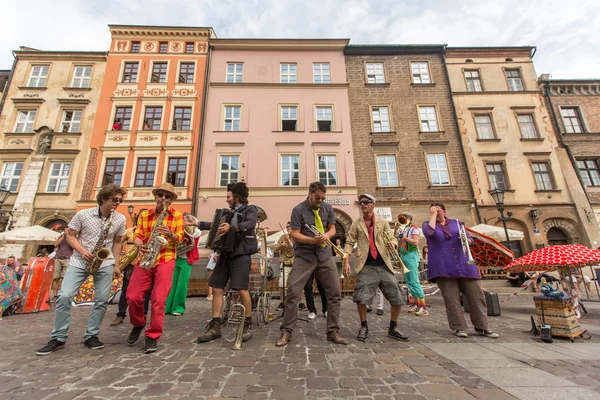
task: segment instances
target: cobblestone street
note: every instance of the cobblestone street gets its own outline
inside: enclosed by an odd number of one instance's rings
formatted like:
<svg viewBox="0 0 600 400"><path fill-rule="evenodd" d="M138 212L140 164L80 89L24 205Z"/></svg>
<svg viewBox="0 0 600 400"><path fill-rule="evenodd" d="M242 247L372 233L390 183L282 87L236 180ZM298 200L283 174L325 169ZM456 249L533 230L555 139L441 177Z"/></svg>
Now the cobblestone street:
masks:
<svg viewBox="0 0 600 400"><path fill-rule="evenodd" d="M85 348L82 339L90 307L74 308L69 342L65 348L47 357L38 357L33 352L48 341L53 318L52 312L5 317L0 323L1 351L0 399L140 399L151 398L186 399L190 398L209 399L242 398L247 399L363 398L382 399L554 399L591 399L600 397L600 342L598 338L600 307L594 303L587 306L589 313L581 319L582 326L595 334L591 340L564 341L556 340L551 345L535 341L527 332L530 328L528 316L535 312L531 296L520 296L503 305L503 316L490 319L490 327L502 336L497 340L474 336L464 339L457 338L449 331L440 295L430 298L430 317L417 317L405 312L401 314L400 326L412 339L405 344L385 337L390 310L387 305L384 316L369 314L370 337L367 343L359 343L355 338L359 324L354 304L347 298L342 301L342 334L351 343L347 346L335 345L325 340L325 319L322 315L310 322L299 321L291 343L285 349L274 346L279 334L277 321L254 331L254 337L239 351L230 350L224 342L193 344L210 314L209 303L205 298L190 298L186 315L178 317L167 316L158 352L146 356L141 351L142 341L132 348L124 344L131 325L109 327L116 311L116 305L109 306L100 336L106 347L98 352Z"/></svg>

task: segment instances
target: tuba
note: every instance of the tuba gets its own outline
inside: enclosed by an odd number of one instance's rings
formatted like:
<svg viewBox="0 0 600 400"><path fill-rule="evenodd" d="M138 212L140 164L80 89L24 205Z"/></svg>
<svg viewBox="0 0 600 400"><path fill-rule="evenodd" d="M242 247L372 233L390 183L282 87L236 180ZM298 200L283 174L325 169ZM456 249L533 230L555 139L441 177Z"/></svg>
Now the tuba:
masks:
<svg viewBox="0 0 600 400"><path fill-rule="evenodd" d="M108 233L111 227L114 213L114 208L110 214L109 220L104 225L103 230L94 247L91 254L94 254L94 260L86 264L85 269L88 273L93 274L97 272L100 268L103 262L109 258L111 254L110 249L102 247L108 236Z"/></svg>

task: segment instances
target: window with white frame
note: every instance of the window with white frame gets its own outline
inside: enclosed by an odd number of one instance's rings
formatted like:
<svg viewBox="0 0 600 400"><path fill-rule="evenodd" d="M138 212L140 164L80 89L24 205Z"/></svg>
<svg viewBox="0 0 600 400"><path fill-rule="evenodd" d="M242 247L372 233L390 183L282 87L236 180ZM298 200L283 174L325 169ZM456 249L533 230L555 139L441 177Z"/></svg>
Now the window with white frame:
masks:
<svg viewBox="0 0 600 400"><path fill-rule="evenodd" d="M76 66L74 72L72 84L71 86L78 88L89 88L91 79L92 71L92 66Z"/></svg>
<svg viewBox="0 0 600 400"><path fill-rule="evenodd" d="M68 183L71 170L71 163L65 162L54 162L56 163L51 163L50 172L46 191L54 193L66 193L67 191Z"/></svg>
<svg viewBox="0 0 600 400"><path fill-rule="evenodd" d="M372 107L372 111L373 131L376 132L391 132L391 127L389 117L389 111L388 107Z"/></svg>
<svg viewBox="0 0 600 400"><path fill-rule="evenodd" d="M30 110L28 111L19 111L17 116L17 120L15 126L14 132L20 133L24 133L33 132L33 126L35 119L36 115L36 111Z"/></svg>
<svg viewBox="0 0 600 400"><path fill-rule="evenodd" d="M600 167L598 161L594 159L587 159L583 160L577 160L577 164L579 171L580 175L586 186L600 186Z"/></svg>
<svg viewBox="0 0 600 400"><path fill-rule="evenodd" d="M419 112L421 124L421 128L422 132L435 132L439 131L436 112L436 108L432 106L426 106L424 107L419 107Z"/></svg>
<svg viewBox="0 0 600 400"><path fill-rule="evenodd" d="M28 83L28 87L45 87L47 79L49 69L49 65L40 65L36 66L33 66L31 70L30 77Z"/></svg>
<svg viewBox="0 0 600 400"><path fill-rule="evenodd" d="M239 174L239 155L221 155L220 158L220 181L219 185L222 187L226 187L230 183L237 183Z"/></svg>
<svg viewBox="0 0 600 400"><path fill-rule="evenodd" d="M482 92L481 78L480 80L479 70L465 70L464 73L466 83L467 91L470 92Z"/></svg>
<svg viewBox="0 0 600 400"><path fill-rule="evenodd" d="M554 186L553 182L550 168L549 163L545 162L533 162L531 164L536 184L537 190L553 190Z"/></svg>
<svg viewBox="0 0 600 400"><path fill-rule="evenodd" d="M337 164L335 155L317 155L318 161L318 169L319 181L326 186L335 186L337 183Z"/></svg>
<svg viewBox="0 0 600 400"><path fill-rule="evenodd" d="M581 116L578 107L560 107L561 118L562 117L566 133L582 133L585 131Z"/></svg>
<svg viewBox="0 0 600 400"><path fill-rule="evenodd" d="M224 124L223 131L240 131L241 111L241 106L224 106Z"/></svg>
<svg viewBox="0 0 600 400"><path fill-rule="evenodd" d="M61 125L61 132L80 132L81 121L82 117L82 111L65 110L63 114Z"/></svg>
<svg viewBox="0 0 600 400"><path fill-rule="evenodd" d="M490 115L476 115L474 118L475 122L478 139L484 140L488 140L495 139L494 131L493 129L491 117Z"/></svg>
<svg viewBox="0 0 600 400"><path fill-rule="evenodd" d="M226 82L229 83L242 83L243 75L243 63L228 63L227 65Z"/></svg>
<svg viewBox="0 0 600 400"><path fill-rule="evenodd" d="M372 84L381 84L385 83L384 67L384 63L366 63L367 75L367 83Z"/></svg>
<svg viewBox="0 0 600 400"><path fill-rule="evenodd" d="M5 188L12 192L16 192L18 187L19 182L23 168L24 162L5 162L2 169L2 173L0 177L0 188Z"/></svg>
<svg viewBox="0 0 600 400"><path fill-rule="evenodd" d="M280 83L297 83L297 65L295 64L280 64Z"/></svg>
<svg viewBox="0 0 600 400"><path fill-rule="evenodd" d="M300 186L299 177L300 171L299 164L300 155L281 155L281 186Z"/></svg>
<svg viewBox="0 0 600 400"><path fill-rule="evenodd" d="M431 181L431 184L435 186L450 185L449 172L447 162L445 154L428 154L427 157L428 164Z"/></svg>
<svg viewBox="0 0 600 400"><path fill-rule="evenodd" d="M297 114L298 110L296 106L281 106L281 131L297 131L297 126L298 116Z"/></svg>
<svg viewBox="0 0 600 400"><path fill-rule="evenodd" d="M535 125L534 120L533 114L517 114L517 118L522 138L527 139L531 139L538 138L539 136Z"/></svg>
<svg viewBox="0 0 600 400"><path fill-rule="evenodd" d="M424 84L431 83L429 68L428 62L411 62L411 68L412 72L413 82L417 84Z"/></svg>
<svg viewBox="0 0 600 400"><path fill-rule="evenodd" d="M324 106L317 106L316 109L316 119L317 131L332 131L332 107Z"/></svg>
<svg viewBox="0 0 600 400"><path fill-rule="evenodd" d="M378 155L377 158L379 178L379 186L384 187L398 187L398 179L396 165L396 157L393 155Z"/></svg>
<svg viewBox="0 0 600 400"><path fill-rule="evenodd" d="M490 189L494 189L507 190L508 186L505 174L504 167L504 163L490 163L486 164L487 171L490 185Z"/></svg>
<svg viewBox="0 0 600 400"><path fill-rule="evenodd" d="M509 91L522 91L524 90L521 78L520 71L517 69L508 69L506 70L505 71L505 75L507 80L508 86Z"/></svg>
<svg viewBox="0 0 600 400"><path fill-rule="evenodd" d="M325 84L330 83L330 63L313 63L313 79L315 84Z"/></svg>

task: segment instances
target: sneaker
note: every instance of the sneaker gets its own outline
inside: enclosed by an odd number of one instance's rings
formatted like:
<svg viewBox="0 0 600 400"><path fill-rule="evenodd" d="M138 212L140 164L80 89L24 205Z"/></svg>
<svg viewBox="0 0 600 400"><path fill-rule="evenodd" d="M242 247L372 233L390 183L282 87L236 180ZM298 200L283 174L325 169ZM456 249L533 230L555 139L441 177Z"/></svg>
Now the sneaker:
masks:
<svg viewBox="0 0 600 400"><path fill-rule="evenodd" d="M413 315L420 316L424 316L422 315L428 316L429 314L428 310L426 308L422 307Z"/></svg>
<svg viewBox="0 0 600 400"><path fill-rule="evenodd" d="M130 346L134 345L137 341L142 331L144 330L145 326L141 326L139 327L133 327L133 328L128 337L126 343Z"/></svg>
<svg viewBox="0 0 600 400"><path fill-rule="evenodd" d="M315 314L317 313L311 312L308 315L308 319L313 320L311 319L315 319L317 315Z"/></svg>
<svg viewBox="0 0 600 400"><path fill-rule="evenodd" d="M252 326L251 319L246 319L245 323L244 321L244 326L242 336L242 342L246 342L252 338Z"/></svg>
<svg viewBox="0 0 600 400"><path fill-rule="evenodd" d="M104 344L99 340L97 336L93 336L84 341L85 346L93 350L98 350L104 348Z"/></svg>
<svg viewBox="0 0 600 400"><path fill-rule="evenodd" d="M278 311L283 310L284 308L284 303L282 302L280 302L276 309Z"/></svg>
<svg viewBox="0 0 600 400"><path fill-rule="evenodd" d="M498 338L499 336L498 334L488 329L479 329L475 328L475 330L477 334L491 338Z"/></svg>
<svg viewBox="0 0 600 400"><path fill-rule="evenodd" d="M456 334L457 337L466 338L468 337L468 333L466 331L462 330L456 330L455 334Z"/></svg>
<svg viewBox="0 0 600 400"><path fill-rule="evenodd" d="M384 315L384 313L383 309L378 309L376 313L376 315L380 316L383 315Z"/></svg>
<svg viewBox="0 0 600 400"><path fill-rule="evenodd" d="M157 341L148 337L146 337L145 341L145 345L143 349L144 353L147 354L155 352L158 350L157 343Z"/></svg>
<svg viewBox="0 0 600 400"><path fill-rule="evenodd" d="M36 355L41 356L49 355L53 352L58 350L64 347L66 343L55 339L53 339L49 341L47 345L40 349L36 351Z"/></svg>
<svg viewBox="0 0 600 400"><path fill-rule="evenodd" d="M300 304L299 302L298 308L301 310L305 310L307 308L303 302L301 302Z"/></svg>
<svg viewBox="0 0 600 400"><path fill-rule="evenodd" d="M398 329L396 326L395 328L391 329L388 330L388 337L401 341L408 341L409 337Z"/></svg>
<svg viewBox="0 0 600 400"><path fill-rule="evenodd" d="M124 321L124 316L117 316L114 321L109 325L112 326L116 326L122 324Z"/></svg>
<svg viewBox="0 0 600 400"><path fill-rule="evenodd" d="M412 305L408 308L407 312L410 313L416 313L419 309L416 305Z"/></svg>
<svg viewBox="0 0 600 400"><path fill-rule="evenodd" d="M221 323L217 323L212 320L206 325L204 332L197 338L196 343L202 343L209 342L216 339L221 338Z"/></svg>
<svg viewBox="0 0 600 400"><path fill-rule="evenodd" d="M367 326L361 326L361 327L357 336L357 340L362 342L366 342L368 335L369 331Z"/></svg>
<svg viewBox="0 0 600 400"><path fill-rule="evenodd" d="M372 306L367 306L367 312L372 312Z"/></svg>
<svg viewBox="0 0 600 400"><path fill-rule="evenodd" d="M178 312L173 312L172 315L175 316L179 316L183 315L182 313Z"/></svg>

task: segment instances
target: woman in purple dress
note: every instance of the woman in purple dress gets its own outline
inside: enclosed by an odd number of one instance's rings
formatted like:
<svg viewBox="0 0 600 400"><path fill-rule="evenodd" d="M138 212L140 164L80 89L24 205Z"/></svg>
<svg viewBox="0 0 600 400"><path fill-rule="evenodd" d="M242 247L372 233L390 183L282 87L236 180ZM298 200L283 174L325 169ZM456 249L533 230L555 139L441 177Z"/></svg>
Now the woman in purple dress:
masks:
<svg viewBox="0 0 600 400"><path fill-rule="evenodd" d="M446 217L445 205L438 203L432 203L430 210L430 220L423 223L423 233L426 238L429 251L428 266L428 280L437 283L443 297L450 329L454 330L458 337L468 337L466 321L461 306L461 291L466 297L470 307L470 318L477 334L497 339L498 334L488 329L487 308L484 293L479 281L480 276L475 264L470 264L468 254L465 253L461 236L461 229L465 235L468 242L472 243L470 236L463 230L462 223L457 220Z"/></svg>

